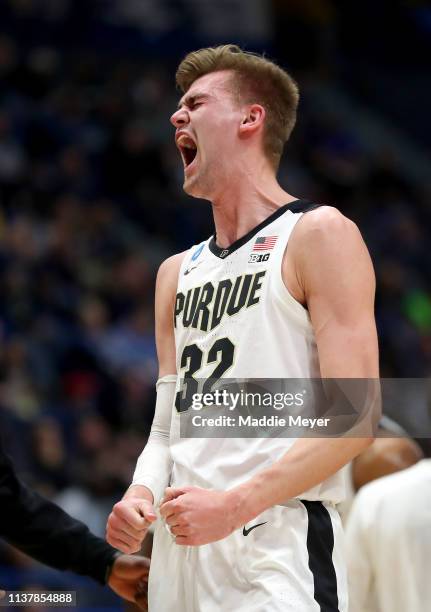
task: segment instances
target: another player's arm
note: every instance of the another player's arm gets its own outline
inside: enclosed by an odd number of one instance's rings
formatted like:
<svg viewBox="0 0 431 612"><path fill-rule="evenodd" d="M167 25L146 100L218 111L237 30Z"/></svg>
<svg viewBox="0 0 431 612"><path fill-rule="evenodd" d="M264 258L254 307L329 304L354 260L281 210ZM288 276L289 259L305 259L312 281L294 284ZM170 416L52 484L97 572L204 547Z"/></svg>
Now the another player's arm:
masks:
<svg viewBox="0 0 431 612"><path fill-rule="evenodd" d="M125 493L122 500L114 506L107 523L107 542L124 552L131 553L139 551L150 524L156 520L154 505L169 482L171 466L169 456L169 433L171 413L170 399L175 385L176 367L173 316L179 271L185 251L168 259L161 265L157 276L155 302L156 343L159 367L158 397L155 416L149 440L137 463L134 480L146 482L148 486L140 484L132 484Z"/></svg>
<svg viewBox="0 0 431 612"><path fill-rule="evenodd" d="M356 225L333 208L324 207L304 215L293 232L289 247L290 252L285 261L293 261L297 299L307 305L315 334L322 378L378 378L378 346L374 315L375 276L369 254ZM350 461L372 442L372 435L364 438L306 438L298 440L282 458L238 488L231 491L234 508L243 508L235 522L239 525L247 522L265 509L297 496L325 480ZM285 281L289 272L284 265L283 276Z"/></svg>

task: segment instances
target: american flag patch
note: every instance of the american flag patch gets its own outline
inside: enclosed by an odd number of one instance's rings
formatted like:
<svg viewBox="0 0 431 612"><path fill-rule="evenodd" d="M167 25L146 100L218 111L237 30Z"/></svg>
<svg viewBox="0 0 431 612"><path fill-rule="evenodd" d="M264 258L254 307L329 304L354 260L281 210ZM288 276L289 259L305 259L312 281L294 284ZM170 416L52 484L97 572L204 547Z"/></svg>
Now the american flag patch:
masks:
<svg viewBox="0 0 431 612"><path fill-rule="evenodd" d="M273 249L276 243L278 236L267 236L265 237L258 237L255 242L252 250L255 251L264 251Z"/></svg>

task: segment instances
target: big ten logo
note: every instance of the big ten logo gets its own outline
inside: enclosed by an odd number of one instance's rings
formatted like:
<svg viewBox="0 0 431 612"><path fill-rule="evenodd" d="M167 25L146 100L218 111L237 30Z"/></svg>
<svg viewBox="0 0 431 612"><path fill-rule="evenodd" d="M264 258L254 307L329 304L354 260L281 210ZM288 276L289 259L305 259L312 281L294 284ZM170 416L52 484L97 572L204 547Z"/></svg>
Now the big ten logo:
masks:
<svg viewBox="0 0 431 612"><path fill-rule="evenodd" d="M251 253L249 258L248 263L256 263L265 262L269 259L270 255L270 253L260 254Z"/></svg>

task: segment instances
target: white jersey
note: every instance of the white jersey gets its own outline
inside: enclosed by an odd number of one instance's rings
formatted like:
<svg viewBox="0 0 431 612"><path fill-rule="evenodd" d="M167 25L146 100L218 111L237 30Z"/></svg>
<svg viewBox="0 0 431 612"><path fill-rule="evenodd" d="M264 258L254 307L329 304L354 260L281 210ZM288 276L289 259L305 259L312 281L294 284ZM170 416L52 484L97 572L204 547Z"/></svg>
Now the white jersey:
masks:
<svg viewBox="0 0 431 612"><path fill-rule="evenodd" d="M217 246L214 237L192 248L184 259L180 270L174 316L178 379L190 376L200 379L213 377L256 379L318 378L320 374L316 343L308 312L288 291L282 279L282 260L291 233L303 213L317 206L302 200L298 200L280 208L245 236L225 250ZM170 448L173 461L172 486L194 485L224 490L239 485L280 458L296 440L292 438L179 438L179 414L174 410L171 432ZM344 477L340 471L324 482L299 496L306 500L319 500L337 503L344 498Z"/></svg>
<svg viewBox="0 0 431 612"><path fill-rule="evenodd" d="M431 459L424 459L412 467L376 480L361 488L354 501L348 518L346 530L346 551L349 582L350 603L349 610L355 612L429 612L431 608L431 587L429 563L431 547Z"/></svg>

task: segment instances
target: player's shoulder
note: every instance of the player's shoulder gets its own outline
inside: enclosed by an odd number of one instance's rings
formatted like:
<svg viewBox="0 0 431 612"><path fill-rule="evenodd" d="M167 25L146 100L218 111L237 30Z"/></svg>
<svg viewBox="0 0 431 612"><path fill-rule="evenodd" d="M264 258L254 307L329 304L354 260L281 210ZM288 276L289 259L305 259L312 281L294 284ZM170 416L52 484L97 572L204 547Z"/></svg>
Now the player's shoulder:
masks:
<svg viewBox="0 0 431 612"><path fill-rule="evenodd" d="M302 217L300 221L297 225L297 234L310 234L308 233L328 234L332 235L342 233L357 232L358 228L354 222L343 214L336 207L329 205L321 205L306 212Z"/></svg>
<svg viewBox="0 0 431 612"><path fill-rule="evenodd" d="M334 207L329 205L322 205L304 213L296 225L292 234L291 243L292 250L306 246L308 252L312 249L317 255L321 249L326 250L335 246L348 243L352 247L362 249L364 245L361 234L356 224Z"/></svg>
<svg viewBox="0 0 431 612"><path fill-rule="evenodd" d="M361 506L370 511L373 507L378 508L383 503L388 503L389 500L402 499L406 494L405 489L409 482L409 478L413 467L411 467L404 470L378 478L362 486L355 497L355 502L357 506Z"/></svg>
<svg viewBox="0 0 431 612"><path fill-rule="evenodd" d="M158 276L168 276L172 274L178 273L181 267L183 261L185 257L189 250L186 250L179 253L173 255L164 260L160 265L158 271Z"/></svg>
<svg viewBox="0 0 431 612"><path fill-rule="evenodd" d="M169 290L169 288L176 290L180 269L183 261L188 252L188 250L170 256L160 264L157 275L157 290L160 291Z"/></svg>

